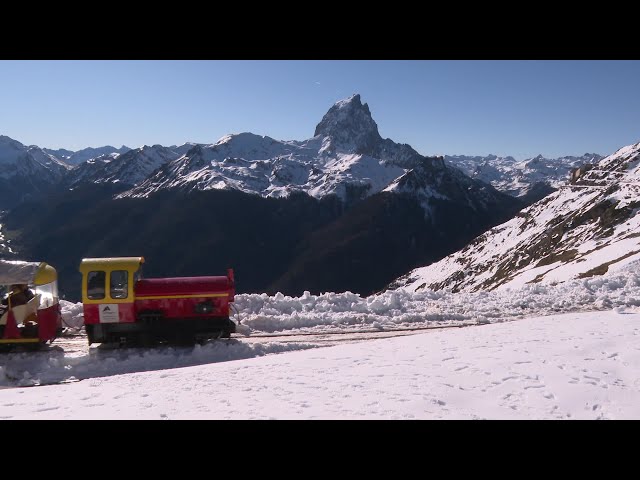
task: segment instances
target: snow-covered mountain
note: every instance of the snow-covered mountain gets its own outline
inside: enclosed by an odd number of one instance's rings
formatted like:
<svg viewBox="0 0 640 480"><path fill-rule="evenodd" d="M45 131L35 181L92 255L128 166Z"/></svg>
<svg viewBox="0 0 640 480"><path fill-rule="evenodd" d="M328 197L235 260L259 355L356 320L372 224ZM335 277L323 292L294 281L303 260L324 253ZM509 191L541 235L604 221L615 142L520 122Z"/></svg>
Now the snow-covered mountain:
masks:
<svg viewBox="0 0 640 480"><path fill-rule="evenodd" d="M430 199L446 199L475 205L480 200L495 199L495 191L468 178L455 169L447 167L441 157L424 157L408 145L396 143L389 139L382 139L367 104L362 104L360 96L356 94L333 105L318 124L313 137L303 141L280 141L269 137L246 133L226 135L213 145L195 145L182 156L165 165L144 181L118 197L145 197L165 189L199 190L222 189L233 189L266 197L286 197L294 191L304 192L318 199L333 194L348 202L361 199L382 191L409 192L419 197L428 211Z"/></svg>
<svg viewBox="0 0 640 480"><path fill-rule="evenodd" d="M71 187L85 182L96 183L120 183L128 186L132 186L145 179L162 165L181 156L171 149L159 145L145 146L129 150L122 154L115 152L99 156L88 160L75 167L68 175L66 182Z"/></svg>
<svg viewBox="0 0 640 480"><path fill-rule="evenodd" d="M574 172L571 181L552 194L520 212L516 217L479 236L465 248L431 265L416 269L392 283L391 288L403 288L410 291L448 289L473 291L482 289L511 288L530 283L552 284L570 279L589 278L623 266L640 258L640 143L621 149L592 166L586 166Z"/></svg>
<svg viewBox="0 0 640 480"><path fill-rule="evenodd" d="M69 163L68 160L75 152L71 150L68 150L63 148L59 149L55 149L43 148L43 151L61 160L65 161L65 163Z"/></svg>
<svg viewBox="0 0 640 480"><path fill-rule="evenodd" d="M50 149L42 149L49 154L52 155L70 165L78 165L88 160L116 153L121 154L125 153L131 149L123 145L119 149L111 146L106 146L95 148L90 147L74 152L69 150L63 149L54 150Z"/></svg>
<svg viewBox="0 0 640 480"><path fill-rule="evenodd" d="M65 176L67 172L71 167L54 156L47 153L37 146L26 146L21 143L6 136L0 135L0 209L10 208L24 200L51 190L55 188Z"/></svg>
<svg viewBox="0 0 640 480"><path fill-rule="evenodd" d="M169 147L168 148L174 152L178 153L180 157L181 156L187 153L189 150L198 145L199 145L203 146L207 144L200 144L192 142L188 142L181 145L173 145Z"/></svg>
<svg viewBox="0 0 640 480"><path fill-rule="evenodd" d="M17 175L40 175L44 179L52 183L60 179L70 167L69 165L54 156L47 153L42 149L36 146L26 146L21 143L6 136L0 134L0 177L6 179L11 178Z"/></svg>
<svg viewBox="0 0 640 480"><path fill-rule="evenodd" d="M266 197L287 197L291 192L302 191L318 199L332 193L347 201L354 194L360 198L379 192L400 176L406 173L410 165L408 161L428 161L410 147L382 139L372 118L367 104L362 105L359 94L338 102L326 114L316 128L314 137L303 141L281 141L247 132L225 136L212 145L194 145L185 155L166 165L135 188L122 194L121 197L145 197L160 190L178 188L186 190L233 189Z"/></svg>
<svg viewBox="0 0 640 480"><path fill-rule="evenodd" d="M518 161L510 156L503 157L494 155L482 156L445 155L446 163L459 169L472 178L489 183L495 188L513 196L522 197L532 192L532 189L543 182L555 190L566 184L573 169L588 163L596 163L602 159L601 155L586 152L583 156L567 156L549 159L539 155L533 158Z"/></svg>

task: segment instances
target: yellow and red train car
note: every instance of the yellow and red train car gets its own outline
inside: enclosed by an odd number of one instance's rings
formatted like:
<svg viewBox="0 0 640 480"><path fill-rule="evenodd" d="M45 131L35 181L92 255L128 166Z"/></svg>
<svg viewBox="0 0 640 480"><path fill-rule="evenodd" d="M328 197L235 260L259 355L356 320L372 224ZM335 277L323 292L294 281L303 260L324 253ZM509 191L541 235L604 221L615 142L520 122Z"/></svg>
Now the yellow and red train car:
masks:
<svg viewBox="0 0 640 480"><path fill-rule="evenodd" d="M22 302L14 301L14 294L10 291L0 306L0 347L20 345L38 347L44 344L53 342L62 332L62 322L61 309L59 303L56 268L44 262L0 260L0 283L3 287L24 286L30 293L29 298L25 297Z"/></svg>
<svg viewBox="0 0 640 480"><path fill-rule="evenodd" d="M82 297L85 327L89 343L107 343L148 344L160 341L176 341L190 343L207 338L228 338L236 329L236 325L230 318L230 304L234 301L235 287L233 270L229 269L226 276L211 276L160 278L142 278L143 257L119 257L115 258L84 258L79 266L82 277Z"/></svg>

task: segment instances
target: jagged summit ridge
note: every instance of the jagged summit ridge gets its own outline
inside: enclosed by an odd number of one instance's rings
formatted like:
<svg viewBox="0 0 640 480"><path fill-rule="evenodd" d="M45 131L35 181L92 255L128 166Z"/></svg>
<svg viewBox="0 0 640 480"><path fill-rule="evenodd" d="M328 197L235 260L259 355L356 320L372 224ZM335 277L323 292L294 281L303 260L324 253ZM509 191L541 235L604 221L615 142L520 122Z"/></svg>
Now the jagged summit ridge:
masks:
<svg viewBox="0 0 640 480"><path fill-rule="evenodd" d="M331 141L331 147L345 150L351 153L363 153L372 151L382 140L379 134L377 123L373 120L368 104L362 104L360 94L355 94L347 99L336 102L328 111L316 127L314 136L330 137Z"/></svg>

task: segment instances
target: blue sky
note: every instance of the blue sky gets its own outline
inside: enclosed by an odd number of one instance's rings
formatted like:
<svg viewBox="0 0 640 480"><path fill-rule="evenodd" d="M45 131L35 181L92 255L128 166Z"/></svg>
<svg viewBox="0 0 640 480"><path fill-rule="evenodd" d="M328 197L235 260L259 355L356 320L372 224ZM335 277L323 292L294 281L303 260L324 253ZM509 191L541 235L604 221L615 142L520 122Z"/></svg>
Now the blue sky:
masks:
<svg viewBox="0 0 640 480"><path fill-rule="evenodd" d="M608 154L623 146L640 141L640 61L266 61L4 61L0 62L0 133L28 145L75 150L106 145L136 147L147 144L213 143L225 134L248 131L282 140L302 140L312 136L316 125L332 104L357 92L368 105L383 137L412 146L422 154L512 155L519 159L541 154L546 156L577 155L587 152Z"/></svg>

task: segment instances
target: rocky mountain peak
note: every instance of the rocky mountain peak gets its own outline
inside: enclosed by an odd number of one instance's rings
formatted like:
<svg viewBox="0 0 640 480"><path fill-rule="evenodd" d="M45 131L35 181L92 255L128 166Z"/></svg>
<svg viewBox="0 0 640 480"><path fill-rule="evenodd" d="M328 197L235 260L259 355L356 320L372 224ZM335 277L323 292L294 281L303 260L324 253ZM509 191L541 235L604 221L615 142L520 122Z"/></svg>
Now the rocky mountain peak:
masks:
<svg viewBox="0 0 640 480"><path fill-rule="evenodd" d="M368 105L362 103L359 94L354 94L349 98L336 102L328 111L316 127L314 136L330 137L332 141L332 146L354 152L364 151L373 149L382 139L379 134L377 125L371 115Z"/></svg>

